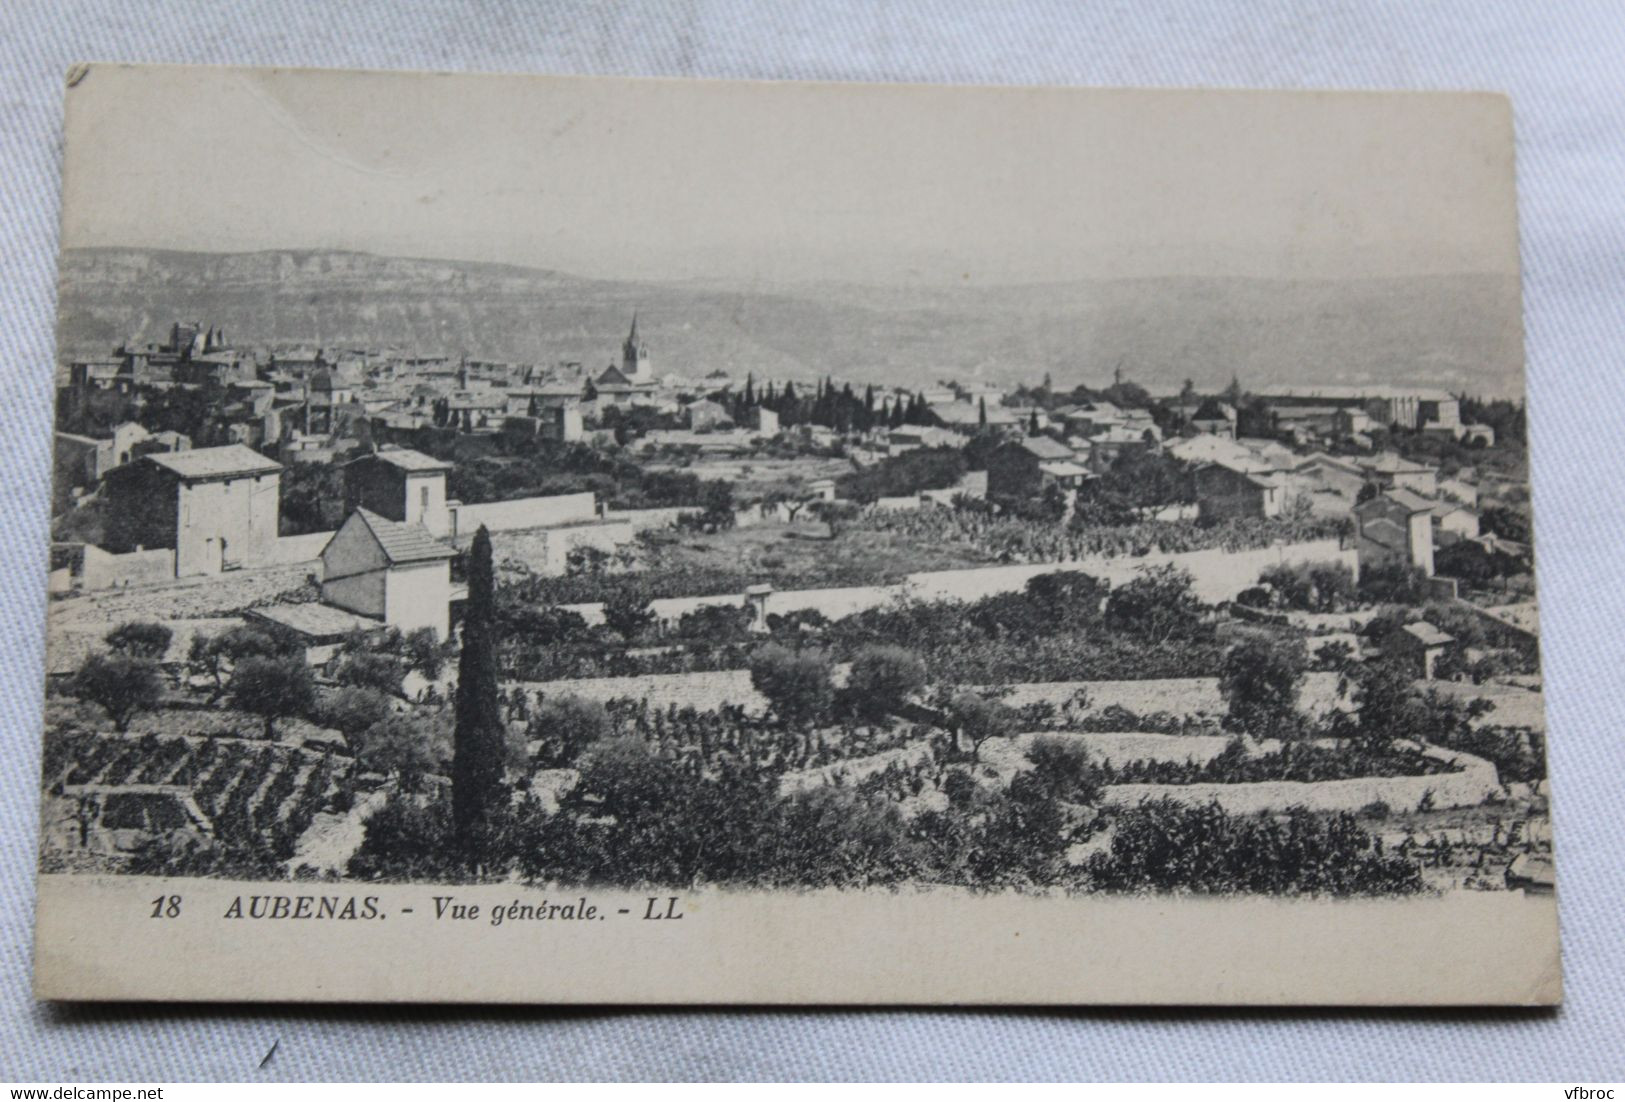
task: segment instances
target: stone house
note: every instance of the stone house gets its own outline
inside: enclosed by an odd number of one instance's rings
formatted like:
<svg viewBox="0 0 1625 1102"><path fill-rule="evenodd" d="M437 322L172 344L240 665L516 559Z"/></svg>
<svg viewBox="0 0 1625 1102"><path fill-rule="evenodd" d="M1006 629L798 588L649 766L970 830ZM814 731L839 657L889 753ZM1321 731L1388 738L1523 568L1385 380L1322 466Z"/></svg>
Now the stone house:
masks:
<svg viewBox="0 0 1625 1102"><path fill-rule="evenodd" d="M1454 501L1441 500L1432 507L1431 516L1435 545L1446 546L1463 539L1476 539L1480 533L1479 518L1476 512Z"/></svg>
<svg viewBox="0 0 1625 1102"><path fill-rule="evenodd" d="M180 577L212 574L231 569L264 564L278 536L281 465L244 446L233 444L171 453L152 453L109 474L110 513L107 533L115 551L142 548L172 548L175 553L174 575Z"/></svg>
<svg viewBox="0 0 1625 1102"><path fill-rule="evenodd" d="M1065 445L1044 435L1006 440L990 453L987 460L987 492L990 497L1026 499L1040 495L1049 485L1058 485L1064 490L1074 490L1091 476L1088 470L1075 462L1074 452Z"/></svg>
<svg viewBox="0 0 1625 1102"><path fill-rule="evenodd" d="M1430 578L1434 573L1432 512L1436 502L1404 489L1396 489L1381 493L1355 507L1358 558L1362 571L1371 566L1397 564L1417 568Z"/></svg>
<svg viewBox="0 0 1625 1102"><path fill-rule="evenodd" d="M1372 481L1383 490L1404 489L1423 496L1433 496L1437 491L1437 468L1409 460L1393 452L1385 452L1368 459L1363 459L1360 464Z"/></svg>
<svg viewBox="0 0 1625 1102"><path fill-rule="evenodd" d="M1239 517L1270 517L1280 515L1284 488L1278 478L1252 464L1220 459L1198 466L1193 474L1199 517L1204 523Z"/></svg>
<svg viewBox="0 0 1625 1102"><path fill-rule="evenodd" d="M451 525L446 493L446 478L453 465L407 448L386 448L350 461L344 466L345 506L347 511L363 508L397 523L421 525L433 536L443 537L449 534Z"/></svg>

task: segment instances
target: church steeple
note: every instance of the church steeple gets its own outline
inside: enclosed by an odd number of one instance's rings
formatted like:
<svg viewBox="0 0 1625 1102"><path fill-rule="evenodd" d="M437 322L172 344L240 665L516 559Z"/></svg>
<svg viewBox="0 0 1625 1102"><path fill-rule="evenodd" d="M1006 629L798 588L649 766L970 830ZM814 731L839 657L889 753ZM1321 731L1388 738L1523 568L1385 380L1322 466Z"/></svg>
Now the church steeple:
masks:
<svg viewBox="0 0 1625 1102"><path fill-rule="evenodd" d="M638 313L634 311L629 334L623 345L622 373L632 382L650 381L653 377L652 362L648 348L640 339L638 333Z"/></svg>

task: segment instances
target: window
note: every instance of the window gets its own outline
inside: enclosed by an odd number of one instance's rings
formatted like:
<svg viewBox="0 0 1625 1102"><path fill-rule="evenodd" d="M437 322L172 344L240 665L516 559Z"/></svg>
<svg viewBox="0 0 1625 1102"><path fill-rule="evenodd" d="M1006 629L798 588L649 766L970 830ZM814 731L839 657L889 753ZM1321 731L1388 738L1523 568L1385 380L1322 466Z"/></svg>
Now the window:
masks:
<svg viewBox="0 0 1625 1102"><path fill-rule="evenodd" d="M425 485L420 487L420 512L426 513L429 506L430 494L429 486Z"/></svg>

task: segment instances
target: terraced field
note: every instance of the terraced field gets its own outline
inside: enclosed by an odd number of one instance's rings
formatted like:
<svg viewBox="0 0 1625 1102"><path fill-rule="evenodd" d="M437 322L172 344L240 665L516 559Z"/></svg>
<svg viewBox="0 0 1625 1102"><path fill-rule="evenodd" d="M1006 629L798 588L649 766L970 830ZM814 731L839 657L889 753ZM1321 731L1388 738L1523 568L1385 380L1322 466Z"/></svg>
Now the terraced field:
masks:
<svg viewBox="0 0 1625 1102"><path fill-rule="evenodd" d="M167 785L186 788L212 824L218 843L261 849L266 847L280 861L292 856L299 840L321 810L354 794L353 765L349 760L285 745L244 740L146 736L138 738L99 734L79 733L48 740L43 781L48 792L60 791L59 786Z"/></svg>

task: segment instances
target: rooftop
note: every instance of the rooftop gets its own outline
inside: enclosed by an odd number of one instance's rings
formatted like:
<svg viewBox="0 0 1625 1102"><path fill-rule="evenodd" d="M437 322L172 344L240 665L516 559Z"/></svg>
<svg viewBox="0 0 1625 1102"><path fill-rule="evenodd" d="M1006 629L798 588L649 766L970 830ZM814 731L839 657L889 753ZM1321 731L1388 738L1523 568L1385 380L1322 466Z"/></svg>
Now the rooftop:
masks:
<svg viewBox="0 0 1625 1102"><path fill-rule="evenodd" d="M1041 460L1071 460L1074 456L1073 450L1048 436L1033 436L1024 438L1018 442L1018 446Z"/></svg>
<svg viewBox="0 0 1625 1102"><path fill-rule="evenodd" d="M275 472L282 470L280 464L239 443L170 453L151 453L144 458L187 480L206 480Z"/></svg>
<svg viewBox="0 0 1625 1102"><path fill-rule="evenodd" d="M363 508L357 508L355 514L369 527L391 564L401 564L453 558L457 555L455 549L435 538L421 525L395 522Z"/></svg>
<svg viewBox="0 0 1625 1102"><path fill-rule="evenodd" d="M341 638L356 630L372 630L381 627L380 622L325 604L310 602L294 604L277 604L248 610L244 615L251 619L259 619L288 629L309 639L318 641Z"/></svg>
<svg viewBox="0 0 1625 1102"><path fill-rule="evenodd" d="M362 456L351 462L359 462L370 459L381 461L404 471L413 473L424 472L449 471L453 468L451 463L437 459L415 450L404 448L385 448L369 455Z"/></svg>
<svg viewBox="0 0 1625 1102"><path fill-rule="evenodd" d="M1420 621L1405 626L1402 630L1424 646L1437 646L1444 645L1454 642L1454 637L1444 632L1427 621Z"/></svg>
<svg viewBox="0 0 1625 1102"><path fill-rule="evenodd" d="M1388 503L1397 504L1410 514L1432 511L1436 503L1432 500L1403 488L1386 491L1355 507L1360 512L1379 510Z"/></svg>

